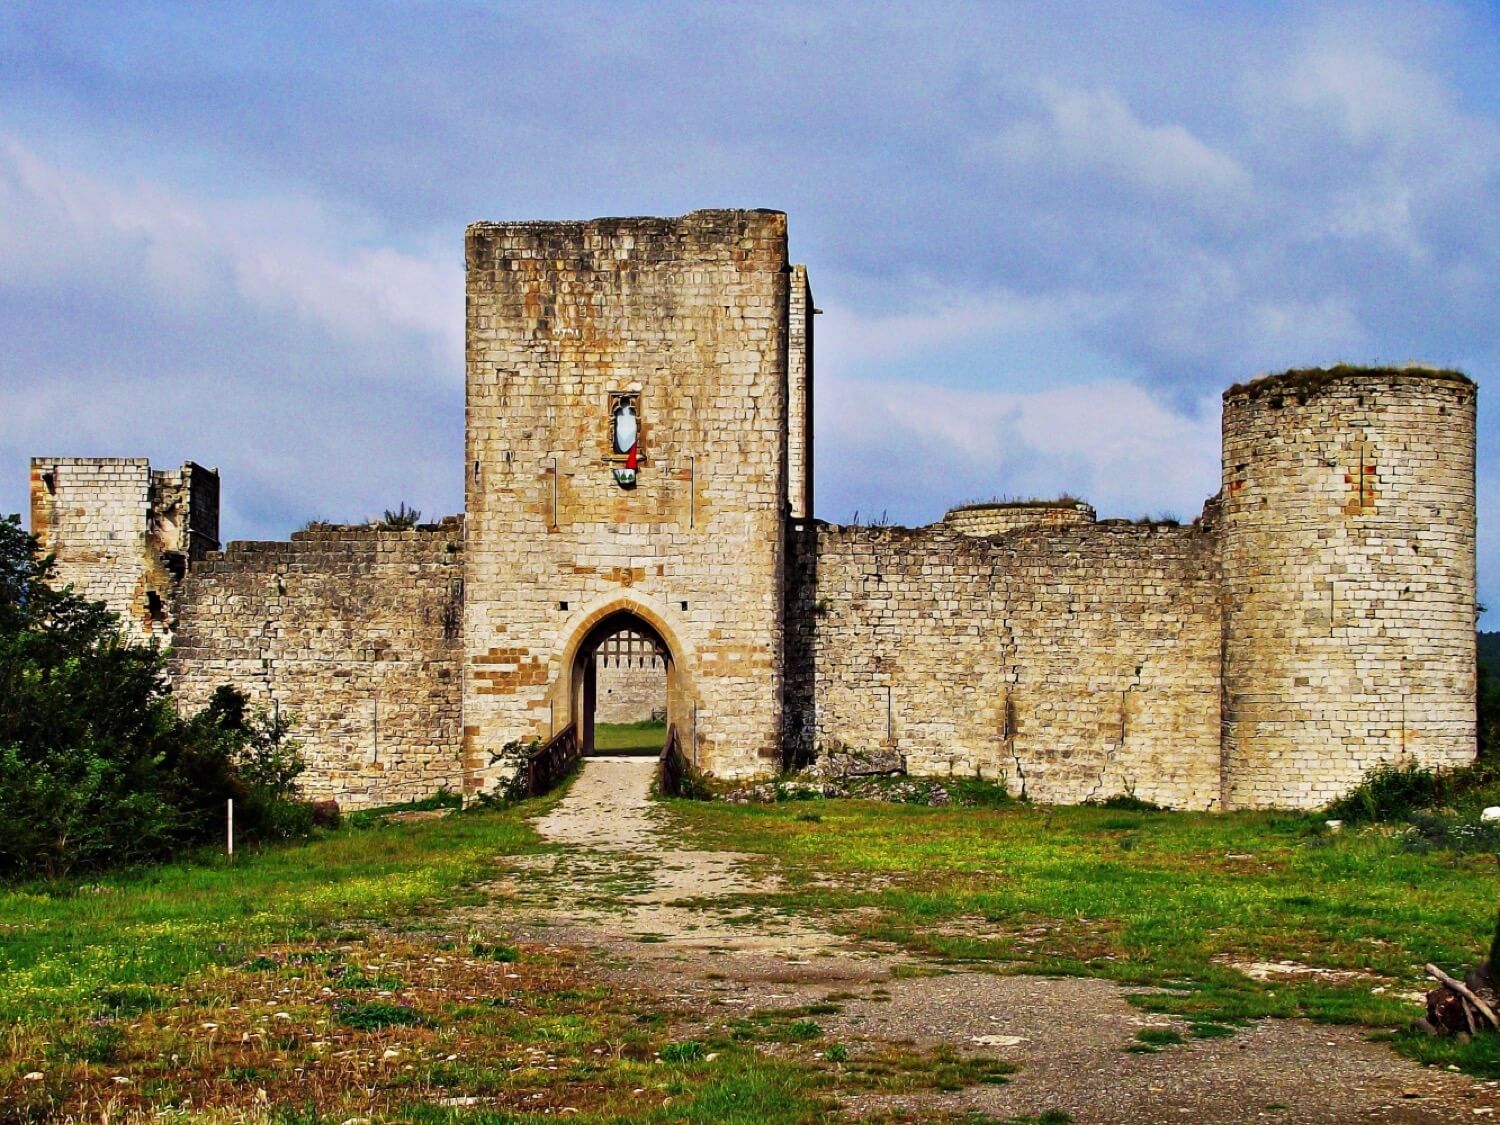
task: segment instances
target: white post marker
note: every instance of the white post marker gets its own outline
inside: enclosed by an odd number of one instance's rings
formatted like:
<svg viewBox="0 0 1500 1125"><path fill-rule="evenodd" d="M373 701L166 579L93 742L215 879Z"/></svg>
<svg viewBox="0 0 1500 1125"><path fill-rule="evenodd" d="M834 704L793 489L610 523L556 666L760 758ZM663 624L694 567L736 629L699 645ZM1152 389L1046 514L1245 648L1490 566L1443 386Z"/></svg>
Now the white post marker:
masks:
<svg viewBox="0 0 1500 1125"><path fill-rule="evenodd" d="M228 861L232 864L234 855L234 798L229 798L227 802L227 849Z"/></svg>

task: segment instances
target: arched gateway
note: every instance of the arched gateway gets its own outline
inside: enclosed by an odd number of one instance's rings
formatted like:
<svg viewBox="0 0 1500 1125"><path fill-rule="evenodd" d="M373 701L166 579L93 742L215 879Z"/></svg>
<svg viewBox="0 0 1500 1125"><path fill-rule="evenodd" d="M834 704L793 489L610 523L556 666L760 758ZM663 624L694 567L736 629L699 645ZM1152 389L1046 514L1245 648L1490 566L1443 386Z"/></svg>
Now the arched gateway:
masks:
<svg viewBox="0 0 1500 1125"><path fill-rule="evenodd" d="M562 715L576 728L583 754L595 753L595 721L598 710L598 649L613 637L627 631L644 638L653 648L664 680L665 720L668 727L676 726L684 745L692 747L695 710L688 672L678 654L684 651L671 626L656 612L636 600L618 599L582 617L563 651L561 663L567 672L553 688L564 696L560 708L554 695L553 715Z"/></svg>

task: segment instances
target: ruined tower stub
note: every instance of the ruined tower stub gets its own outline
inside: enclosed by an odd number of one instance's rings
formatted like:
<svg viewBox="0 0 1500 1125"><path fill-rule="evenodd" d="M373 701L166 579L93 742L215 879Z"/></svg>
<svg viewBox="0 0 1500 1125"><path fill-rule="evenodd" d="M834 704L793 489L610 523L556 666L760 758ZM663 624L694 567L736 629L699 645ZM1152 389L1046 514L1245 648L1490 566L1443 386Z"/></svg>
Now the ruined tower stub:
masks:
<svg viewBox="0 0 1500 1125"><path fill-rule="evenodd" d="M464 752L471 787L483 786L495 755L584 721L580 669L598 629L614 621L658 636L668 651L667 709L688 754L722 776L746 776L775 768L781 717L785 518L792 487L788 462L789 278L786 219L779 211L698 211L680 218L474 224L467 232L467 443ZM613 418L628 407L637 439L635 460L615 447Z"/></svg>
<svg viewBox="0 0 1500 1125"><path fill-rule="evenodd" d="M45 553L55 556L57 579L107 606L133 636L169 638L174 627L180 582L189 565L219 547L219 480L217 472L189 462L176 471L153 471L145 458L38 457L31 460L30 485L31 529Z"/></svg>
<svg viewBox="0 0 1500 1125"><path fill-rule="evenodd" d="M1437 767L1472 761L1475 742L1475 386L1460 373L1424 369L1378 370L1335 368L1267 377L1224 393L1221 557L1225 632L1222 781L1226 807L1316 807L1345 792L1378 763L1411 760Z"/></svg>

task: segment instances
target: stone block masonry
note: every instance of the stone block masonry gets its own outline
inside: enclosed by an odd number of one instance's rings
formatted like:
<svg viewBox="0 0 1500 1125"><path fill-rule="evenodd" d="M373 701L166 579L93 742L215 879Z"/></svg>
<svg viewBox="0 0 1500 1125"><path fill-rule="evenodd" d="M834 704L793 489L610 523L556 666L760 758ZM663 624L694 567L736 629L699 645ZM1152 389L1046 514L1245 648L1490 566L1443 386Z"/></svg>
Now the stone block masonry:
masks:
<svg viewBox="0 0 1500 1125"><path fill-rule="evenodd" d="M952 509L945 515L943 523L954 530L973 536L988 537L1024 527L1043 526L1054 528L1095 522L1096 514L1091 506L1079 500L1061 499L1055 501L1019 501L972 504Z"/></svg>
<svg viewBox="0 0 1500 1125"><path fill-rule="evenodd" d="M651 720L666 713L666 679L664 665L658 658L650 657L622 661L600 656L596 658L596 721L603 723L631 723Z"/></svg>
<svg viewBox="0 0 1500 1125"><path fill-rule="evenodd" d="M432 527L400 531L368 527L330 528L297 533L289 542L241 542L195 566L185 581L181 620L170 658L170 675L182 708L200 708L220 685L233 684L257 703L295 721L292 732L309 764L302 786L310 797L330 797L351 808L420 799L444 787L461 792L461 628L464 580L462 520L454 518Z"/></svg>
<svg viewBox="0 0 1500 1125"><path fill-rule="evenodd" d="M1476 387L1456 371L1335 369L1275 375L1226 392L1224 399L1222 574L1225 615L1225 791L1231 807L1316 807L1348 790L1377 763L1411 761L1440 768L1465 763L1475 757L1475 432Z"/></svg>
<svg viewBox="0 0 1500 1125"><path fill-rule="evenodd" d="M1065 804L1126 794L1174 807L1213 808L1219 803L1219 665L1221 632L1214 536L1205 528L1120 524L1028 528L985 539L940 525L922 529L816 526L816 599L796 641L811 657L814 722L808 734L818 754L847 750L900 755L909 773L988 778L1041 801Z"/></svg>
<svg viewBox="0 0 1500 1125"><path fill-rule="evenodd" d="M38 459L32 463L32 525L68 582L105 601L139 634L174 640L170 673L188 708L226 682L296 715L312 764L306 788L356 806L424 797L443 784L473 794L504 785L525 749L570 727L589 749L594 719L619 720L643 707L648 685L623 682L601 652L620 635L660 658L650 677L687 755L720 778L740 778L814 764L821 755L900 762L913 774L989 777L1041 801L1072 802L1123 794L1186 808L1320 807L1383 762L1461 765L1475 755L1475 384L1461 373L1416 368L1291 371L1225 393L1222 486L1192 526L1104 520L1075 498L964 505L926 529L835 527L813 519L813 301L806 270L790 261L783 213L716 209L677 217L472 225L467 232L466 517L419 531L336 528L217 552L218 477L196 465L154 474L143 459Z"/></svg>
<svg viewBox="0 0 1500 1125"><path fill-rule="evenodd" d="M482 223L468 228L468 382L466 674L464 700L466 755L473 776L494 753L576 724L585 731L589 684L579 665L595 628L612 617L661 639L670 666L667 709L692 757L723 777L752 776L776 769L781 719L783 542L787 487L789 277L785 215L769 211L702 211L677 219L604 219L580 223ZM614 477L623 460L610 445L612 402L634 395L639 417L638 475L629 487Z"/></svg>

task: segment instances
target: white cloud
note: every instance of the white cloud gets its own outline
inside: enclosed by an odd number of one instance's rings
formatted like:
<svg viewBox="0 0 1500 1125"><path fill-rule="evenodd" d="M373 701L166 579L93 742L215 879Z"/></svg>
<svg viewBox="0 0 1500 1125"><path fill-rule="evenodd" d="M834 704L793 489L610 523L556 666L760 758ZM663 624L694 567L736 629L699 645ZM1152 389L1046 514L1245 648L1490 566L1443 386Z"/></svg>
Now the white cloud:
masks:
<svg viewBox="0 0 1500 1125"><path fill-rule="evenodd" d="M818 386L819 444L835 455L820 461L820 482L835 514L862 503L866 512L884 503L934 519L947 506L982 496L1070 492L1094 503L1102 515L1137 515L1169 509L1185 517L1196 515L1204 498L1219 490L1218 396L1203 399L1194 418L1172 411L1138 384L1111 380L1026 393L962 390L898 381L862 382L838 377ZM820 502L821 516L831 512Z"/></svg>
<svg viewBox="0 0 1500 1125"><path fill-rule="evenodd" d="M1207 144L1181 124L1150 125L1141 120L1119 94L1111 90L1052 88L1043 91L1046 117L1012 124L992 140L978 145L976 151L1028 169L1050 168L1067 173L1094 173L1143 192L1173 196L1203 209L1240 205L1251 195L1251 175L1231 156Z"/></svg>
<svg viewBox="0 0 1500 1125"><path fill-rule="evenodd" d="M179 308L203 306L227 296L273 313L290 314L333 335L369 347L393 332L427 337L434 355L458 378L462 368L462 269L456 252L413 255L386 246L361 244L345 222L313 202L292 198L262 198L248 202L192 196L148 181L126 185L48 162L13 139L0 142L0 282L16 287L52 286L113 289Z"/></svg>
<svg viewBox="0 0 1500 1125"><path fill-rule="evenodd" d="M1059 291L1032 296L1005 290L977 294L950 289L913 296L913 308L888 314L844 305L835 299L817 302L829 315L818 323L816 341L823 370L852 371L860 364L882 363L917 356L948 345L961 344L997 334L1019 336L1041 332L1086 330L1103 322L1111 309L1108 299L1082 292Z"/></svg>

